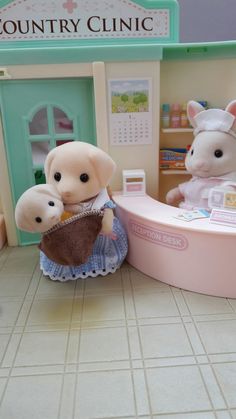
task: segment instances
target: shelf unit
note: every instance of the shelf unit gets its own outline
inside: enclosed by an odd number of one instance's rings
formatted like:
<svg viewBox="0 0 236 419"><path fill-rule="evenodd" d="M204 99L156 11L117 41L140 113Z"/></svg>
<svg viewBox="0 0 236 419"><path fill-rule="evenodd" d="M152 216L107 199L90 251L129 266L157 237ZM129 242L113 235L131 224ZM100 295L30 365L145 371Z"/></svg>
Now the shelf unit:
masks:
<svg viewBox="0 0 236 419"><path fill-rule="evenodd" d="M161 128L160 133L160 148L185 148L192 143L193 137L193 128ZM187 181L191 177L189 173L185 170L181 169L168 169L160 168L159 187L159 197L160 201L165 202L165 197L167 192L171 189L175 187L180 183Z"/></svg>
<svg viewBox="0 0 236 419"><path fill-rule="evenodd" d="M176 170L168 169L164 170L166 169L161 169L161 173L164 175L189 175L189 173L185 170Z"/></svg>
<svg viewBox="0 0 236 419"><path fill-rule="evenodd" d="M174 133L189 133L193 132L193 128L162 128L161 132L169 134Z"/></svg>

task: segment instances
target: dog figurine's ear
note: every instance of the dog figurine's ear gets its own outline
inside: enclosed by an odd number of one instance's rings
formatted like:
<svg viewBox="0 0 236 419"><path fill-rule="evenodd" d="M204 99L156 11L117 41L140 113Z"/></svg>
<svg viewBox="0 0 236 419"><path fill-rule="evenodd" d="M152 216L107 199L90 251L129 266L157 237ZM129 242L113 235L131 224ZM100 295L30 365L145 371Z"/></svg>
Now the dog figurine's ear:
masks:
<svg viewBox="0 0 236 419"><path fill-rule="evenodd" d="M44 165L44 169L47 183L49 182L50 173L51 169L51 165L54 158L57 152L57 148L53 148L48 154L45 161Z"/></svg>
<svg viewBox="0 0 236 419"><path fill-rule="evenodd" d="M110 156L101 150L97 148L90 150L89 155L89 159L94 169L101 188L105 188L107 186L111 179L116 169L116 165L115 163Z"/></svg>

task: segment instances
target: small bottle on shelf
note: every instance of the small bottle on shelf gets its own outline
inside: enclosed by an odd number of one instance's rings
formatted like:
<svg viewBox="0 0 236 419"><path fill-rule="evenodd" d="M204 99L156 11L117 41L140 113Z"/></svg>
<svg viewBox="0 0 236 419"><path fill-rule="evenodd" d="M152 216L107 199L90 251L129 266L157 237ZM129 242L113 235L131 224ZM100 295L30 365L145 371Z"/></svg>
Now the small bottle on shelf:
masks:
<svg viewBox="0 0 236 419"><path fill-rule="evenodd" d="M171 108L170 123L170 127L173 128L180 128L180 105L176 103L174 103Z"/></svg>
<svg viewBox="0 0 236 419"><path fill-rule="evenodd" d="M169 128L170 126L170 105L166 103L162 105L161 122L161 127L164 128Z"/></svg>
<svg viewBox="0 0 236 419"><path fill-rule="evenodd" d="M208 102L204 100L201 100L197 102L202 105L205 109L206 111L208 108Z"/></svg>
<svg viewBox="0 0 236 419"><path fill-rule="evenodd" d="M180 127L183 128L188 128L189 126L189 124L187 114L187 106L185 102L182 106L182 108L180 114Z"/></svg>

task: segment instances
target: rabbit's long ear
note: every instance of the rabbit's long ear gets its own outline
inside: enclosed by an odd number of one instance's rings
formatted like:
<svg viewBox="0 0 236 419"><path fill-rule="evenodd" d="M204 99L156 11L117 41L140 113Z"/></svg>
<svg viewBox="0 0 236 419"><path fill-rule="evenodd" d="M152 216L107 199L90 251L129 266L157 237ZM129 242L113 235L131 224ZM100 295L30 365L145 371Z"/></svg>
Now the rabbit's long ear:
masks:
<svg viewBox="0 0 236 419"><path fill-rule="evenodd" d="M189 101L187 105L187 115L191 125L192 125L193 128L196 128L196 123L194 119L195 116L199 113L205 110L204 107L197 102L193 101Z"/></svg>
<svg viewBox="0 0 236 419"><path fill-rule="evenodd" d="M236 117L236 100L234 100L230 102L227 106L225 110L230 113L234 116Z"/></svg>
<svg viewBox="0 0 236 419"><path fill-rule="evenodd" d="M236 118L236 100L234 100L230 102L227 106L225 110L231 114ZM233 124L231 128L232 131L236 132L236 119L235 119Z"/></svg>

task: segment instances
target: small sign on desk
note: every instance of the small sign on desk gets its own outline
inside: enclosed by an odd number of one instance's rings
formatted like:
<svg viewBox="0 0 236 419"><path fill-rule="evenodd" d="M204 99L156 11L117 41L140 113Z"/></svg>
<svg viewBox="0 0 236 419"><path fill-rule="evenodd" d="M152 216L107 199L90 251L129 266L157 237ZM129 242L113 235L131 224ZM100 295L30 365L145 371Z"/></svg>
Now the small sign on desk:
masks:
<svg viewBox="0 0 236 419"><path fill-rule="evenodd" d="M146 188L145 173L143 169L138 169L134 170L123 170L122 175L123 173L123 195L128 196L140 196L145 195L146 191Z"/></svg>
<svg viewBox="0 0 236 419"><path fill-rule="evenodd" d="M210 218L210 222L213 223L225 225L229 226L236 227L236 211L234 210L230 210L215 208L213 208L211 214Z"/></svg>

